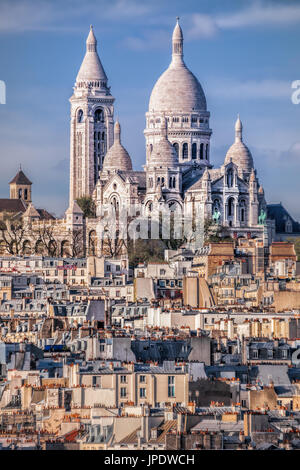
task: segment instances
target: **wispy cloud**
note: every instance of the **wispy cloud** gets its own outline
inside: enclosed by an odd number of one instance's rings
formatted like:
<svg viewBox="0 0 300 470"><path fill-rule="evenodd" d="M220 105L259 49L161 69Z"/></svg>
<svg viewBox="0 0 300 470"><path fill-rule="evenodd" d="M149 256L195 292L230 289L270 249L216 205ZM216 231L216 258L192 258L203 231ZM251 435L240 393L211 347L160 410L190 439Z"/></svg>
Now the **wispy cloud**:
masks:
<svg viewBox="0 0 300 470"><path fill-rule="evenodd" d="M96 2L93 0L65 0L62 5L61 1L45 0L1 0L0 7L0 33L22 33L30 31L59 31L72 32L81 30L79 25L84 21L88 23L95 21L109 21L112 23L132 22L137 18L145 18L152 12L154 8L152 4L141 2L137 0L111 0L108 4L108 0L99 0Z"/></svg>
<svg viewBox="0 0 300 470"><path fill-rule="evenodd" d="M219 78L217 82L214 79L209 82L209 87L208 92L211 96L226 99L231 99L235 98L240 100L247 99L290 99L291 93L291 83L288 81L272 79L267 79L258 81L254 80L237 81L237 80Z"/></svg>
<svg viewBox="0 0 300 470"><path fill-rule="evenodd" d="M122 41L123 45L131 49L138 51L142 51L152 49L159 49L170 46L170 32L162 30L152 30L144 33L142 36L138 37L131 36L126 38Z"/></svg>
<svg viewBox="0 0 300 470"><path fill-rule="evenodd" d="M210 38L214 36L222 30L237 29L249 27L256 27L289 26L295 24L300 23L300 5L295 4L289 5L282 5L266 4L263 2L255 2L249 7L242 10L226 13L218 13L214 15L207 15L196 13L191 14L186 17L188 25L186 35L187 40L193 40L204 37Z"/></svg>

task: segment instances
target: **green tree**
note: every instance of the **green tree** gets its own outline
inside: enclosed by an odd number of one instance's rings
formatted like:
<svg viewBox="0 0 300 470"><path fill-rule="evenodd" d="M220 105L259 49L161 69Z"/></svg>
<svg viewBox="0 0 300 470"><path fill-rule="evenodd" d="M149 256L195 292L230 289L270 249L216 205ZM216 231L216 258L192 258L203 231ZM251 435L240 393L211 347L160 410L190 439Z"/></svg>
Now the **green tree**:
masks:
<svg viewBox="0 0 300 470"><path fill-rule="evenodd" d="M162 240L140 239L134 240L136 241L130 240L128 243L127 248L129 260L130 265L134 268L140 263L156 262L160 262L164 260L164 253L165 245Z"/></svg>
<svg viewBox="0 0 300 470"><path fill-rule="evenodd" d="M95 204L91 196L83 196L79 198L78 197L77 202L78 204L82 211L83 211L85 219L86 218L92 218L96 217L96 209Z"/></svg>

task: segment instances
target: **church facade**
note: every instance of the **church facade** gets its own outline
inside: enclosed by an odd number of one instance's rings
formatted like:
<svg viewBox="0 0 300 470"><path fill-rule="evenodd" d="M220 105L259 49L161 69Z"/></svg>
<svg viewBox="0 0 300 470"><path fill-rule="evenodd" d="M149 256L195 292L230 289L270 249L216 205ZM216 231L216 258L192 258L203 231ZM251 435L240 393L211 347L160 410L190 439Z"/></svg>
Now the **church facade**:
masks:
<svg viewBox="0 0 300 470"><path fill-rule="evenodd" d="M134 171L130 156L122 144L120 123L114 121L114 98L108 85L108 80L97 51L97 42L92 26L86 42L86 53L75 82L74 92L70 100L71 106L70 208L75 200L83 196L92 196L95 202L97 217L103 213L103 208L111 205L116 209L139 206L143 216L150 217L165 209L179 212L185 217L193 218L196 213L204 219L212 219L226 229L232 237L266 238L266 202L263 188L259 183L252 156L243 139L243 127L239 116L235 124L235 139L224 158L224 164L218 168L213 167L210 149L211 131L205 94L198 80L185 64L183 57L183 34L178 19L172 35L172 56L170 65L157 81L152 91L146 116L145 139L145 163L143 171Z"/></svg>

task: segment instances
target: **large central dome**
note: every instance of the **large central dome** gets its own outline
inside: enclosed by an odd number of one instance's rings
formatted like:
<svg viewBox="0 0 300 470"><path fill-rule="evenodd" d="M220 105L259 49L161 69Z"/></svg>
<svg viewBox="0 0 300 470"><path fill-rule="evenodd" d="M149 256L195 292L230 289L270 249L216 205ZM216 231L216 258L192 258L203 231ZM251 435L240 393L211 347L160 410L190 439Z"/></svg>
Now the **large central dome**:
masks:
<svg viewBox="0 0 300 470"><path fill-rule="evenodd" d="M150 98L149 107L149 112L166 112L170 111L175 112L185 112L190 113L193 111L207 111L206 99L202 88L198 80L186 66L183 60L183 36L181 28L177 21L173 34L172 41L173 50L171 63L167 70L160 76L154 87Z"/></svg>

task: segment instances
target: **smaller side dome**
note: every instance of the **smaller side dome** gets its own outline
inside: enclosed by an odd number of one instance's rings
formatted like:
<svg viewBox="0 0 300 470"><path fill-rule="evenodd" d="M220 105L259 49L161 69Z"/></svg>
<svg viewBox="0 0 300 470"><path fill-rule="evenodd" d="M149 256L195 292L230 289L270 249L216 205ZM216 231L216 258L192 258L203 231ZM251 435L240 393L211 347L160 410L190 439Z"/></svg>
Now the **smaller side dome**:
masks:
<svg viewBox="0 0 300 470"><path fill-rule="evenodd" d="M164 117L162 122L160 140L155 144L154 144L149 163L154 166L173 167L179 164L178 160L178 156L176 150L167 138L167 121Z"/></svg>
<svg viewBox="0 0 300 470"><path fill-rule="evenodd" d="M227 152L224 163L227 164L231 162L237 165L238 169L245 172L250 173L254 166L253 159L250 151L243 141L242 134L243 127L239 115L235 124L235 142L231 146Z"/></svg>
<svg viewBox="0 0 300 470"><path fill-rule="evenodd" d="M104 158L103 166L103 170L106 171L120 170L123 171L132 171L132 164L131 159L127 151L121 143L121 127L118 121L116 121L114 129L114 142L108 151Z"/></svg>

